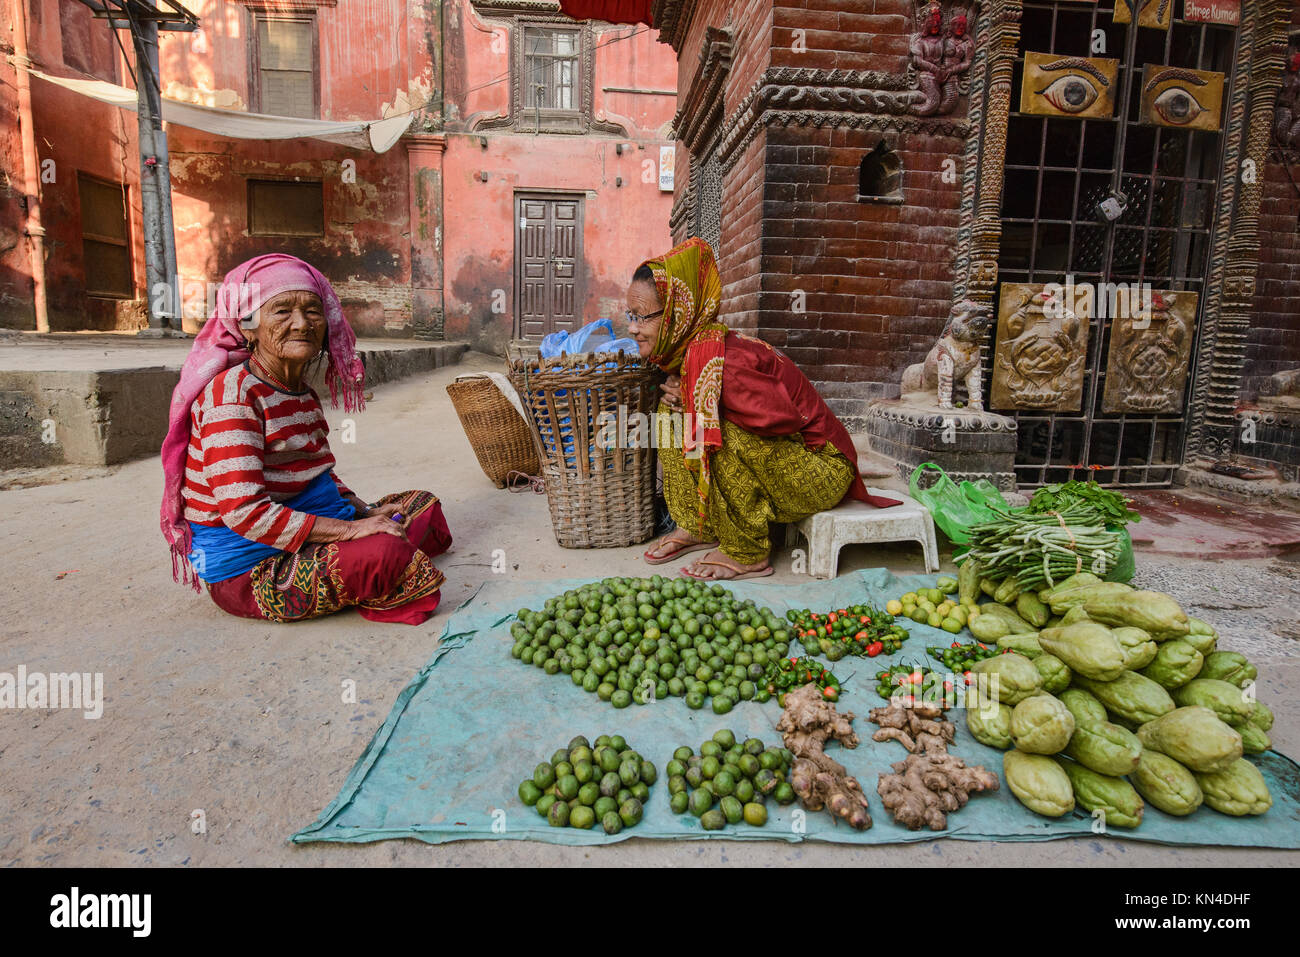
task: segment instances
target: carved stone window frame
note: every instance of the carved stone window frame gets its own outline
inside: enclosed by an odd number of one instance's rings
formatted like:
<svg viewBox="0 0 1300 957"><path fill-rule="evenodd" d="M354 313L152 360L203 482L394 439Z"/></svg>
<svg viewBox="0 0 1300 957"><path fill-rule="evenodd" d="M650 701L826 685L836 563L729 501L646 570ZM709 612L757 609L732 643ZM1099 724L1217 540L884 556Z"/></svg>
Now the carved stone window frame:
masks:
<svg viewBox="0 0 1300 957"><path fill-rule="evenodd" d="M594 33L589 22L576 23L565 17L541 15L513 16L511 25L511 125L519 132L559 134L585 134L591 129L593 116L594 80ZM527 60L525 36L529 28L560 32L575 32L578 36L578 73L576 85L579 106L571 110L529 108L524 105L524 76Z"/></svg>

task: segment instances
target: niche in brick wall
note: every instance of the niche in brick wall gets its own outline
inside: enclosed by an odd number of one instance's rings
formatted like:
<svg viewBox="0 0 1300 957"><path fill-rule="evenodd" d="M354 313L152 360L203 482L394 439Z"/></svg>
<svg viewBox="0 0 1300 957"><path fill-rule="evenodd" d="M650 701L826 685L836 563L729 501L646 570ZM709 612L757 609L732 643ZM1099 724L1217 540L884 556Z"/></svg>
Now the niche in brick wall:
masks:
<svg viewBox="0 0 1300 957"><path fill-rule="evenodd" d="M901 159L897 153L889 148L886 141L882 140L860 162L858 194L857 198L859 202L898 204L903 203L902 179L903 167Z"/></svg>

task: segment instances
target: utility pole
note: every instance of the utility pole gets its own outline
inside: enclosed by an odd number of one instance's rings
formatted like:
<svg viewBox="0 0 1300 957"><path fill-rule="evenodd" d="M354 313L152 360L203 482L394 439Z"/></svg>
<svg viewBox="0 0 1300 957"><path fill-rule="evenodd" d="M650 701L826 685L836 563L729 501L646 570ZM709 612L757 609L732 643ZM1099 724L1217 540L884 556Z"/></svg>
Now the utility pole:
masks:
<svg viewBox="0 0 1300 957"><path fill-rule="evenodd" d="M140 163L140 182L146 269L146 296L149 312L149 334L161 335L169 328L179 332L181 323L180 292L172 211L169 155L162 117L162 103L158 40L160 30L191 32L198 27L198 18L175 0L80 0L94 11L97 18L108 19L111 29L128 29L131 34L136 67L134 75L137 90Z"/></svg>

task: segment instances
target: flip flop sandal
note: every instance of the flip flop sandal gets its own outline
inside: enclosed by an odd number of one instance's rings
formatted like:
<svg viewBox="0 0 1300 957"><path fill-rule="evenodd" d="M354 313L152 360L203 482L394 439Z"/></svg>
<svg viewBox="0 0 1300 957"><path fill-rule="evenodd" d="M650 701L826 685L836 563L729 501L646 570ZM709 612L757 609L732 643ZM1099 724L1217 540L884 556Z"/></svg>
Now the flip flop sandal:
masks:
<svg viewBox="0 0 1300 957"><path fill-rule="evenodd" d="M729 581L737 581L752 578L768 577L774 574L774 569L770 564L764 568L752 571L743 571L734 565L726 562L712 561L701 559L693 564L701 566L712 566L725 568L735 573L729 578L705 577L690 574L686 566L679 573L685 577L700 581L712 581L716 582Z"/></svg>
<svg viewBox="0 0 1300 957"><path fill-rule="evenodd" d="M697 543L685 544L681 547L667 554L652 558L650 551L643 553L643 557L647 564L658 565L672 561L681 555L700 550L711 550L718 547L718 543ZM664 545L674 541L665 535L654 547L651 551L656 551Z"/></svg>

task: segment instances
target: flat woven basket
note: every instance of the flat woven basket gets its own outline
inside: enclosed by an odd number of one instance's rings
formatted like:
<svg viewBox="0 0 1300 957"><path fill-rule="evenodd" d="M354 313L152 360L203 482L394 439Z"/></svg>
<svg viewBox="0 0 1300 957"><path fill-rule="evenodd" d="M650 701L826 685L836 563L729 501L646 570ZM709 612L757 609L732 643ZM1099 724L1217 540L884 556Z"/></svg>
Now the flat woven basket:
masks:
<svg viewBox="0 0 1300 957"><path fill-rule="evenodd" d="M505 487L507 475L515 471L537 476L540 468L531 429L510 401L486 375L456 380L446 387L469 442L485 474L499 488Z"/></svg>
<svg viewBox="0 0 1300 957"><path fill-rule="evenodd" d="M652 448L602 448L597 440L607 421L600 414L652 414L658 402L659 371L636 357L618 353L597 353L542 360L535 356L511 358L510 377L529 411L556 538L561 546L573 548L619 547L646 541L655 531L655 460Z"/></svg>

